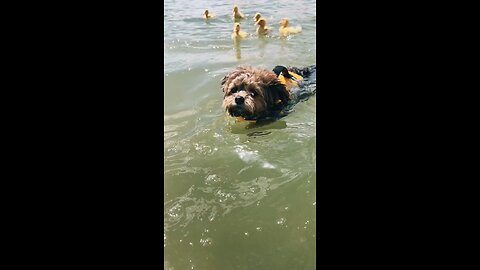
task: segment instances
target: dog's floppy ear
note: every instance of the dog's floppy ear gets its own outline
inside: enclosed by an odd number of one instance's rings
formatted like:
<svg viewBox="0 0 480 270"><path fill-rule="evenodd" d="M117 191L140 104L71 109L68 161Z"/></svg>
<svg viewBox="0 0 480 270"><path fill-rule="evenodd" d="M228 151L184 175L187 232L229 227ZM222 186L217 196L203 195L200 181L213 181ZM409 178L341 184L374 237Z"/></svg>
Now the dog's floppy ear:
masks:
<svg viewBox="0 0 480 270"><path fill-rule="evenodd" d="M231 74L226 74L228 75L224 76L222 80L221 79L222 92L225 92L224 85L229 78L229 75Z"/></svg>
<svg viewBox="0 0 480 270"><path fill-rule="evenodd" d="M221 85L223 86L227 80L228 79L228 75L226 75L226 77L225 75L221 81Z"/></svg>
<svg viewBox="0 0 480 270"><path fill-rule="evenodd" d="M270 81L268 85L267 84L267 88L270 104L272 104L274 108L282 108L287 105L288 102L290 98L290 95L288 91L284 85L277 79L274 80Z"/></svg>

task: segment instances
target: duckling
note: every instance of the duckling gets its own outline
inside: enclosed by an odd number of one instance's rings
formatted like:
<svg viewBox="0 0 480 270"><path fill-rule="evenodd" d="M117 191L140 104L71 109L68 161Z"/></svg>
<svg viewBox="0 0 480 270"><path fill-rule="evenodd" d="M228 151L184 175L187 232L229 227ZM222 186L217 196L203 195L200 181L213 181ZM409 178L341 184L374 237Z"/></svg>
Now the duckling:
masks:
<svg viewBox="0 0 480 270"><path fill-rule="evenodd" d="M294 27L290 27L288 26L289 24L288 18L284 18L279 22L280 26L279 31L281 36L286 36L290 34L293 34L301 32L302 30L300 26Z"/></svg>
<svg viewBox="0 0 480 270"><path fill-rule="evenodd" d="M287 67L281 66L276 66L273 70L273 72L277 75L278 79L287 89L290 92L291 88L296 87L300 84L297 83L302 80L303 80L303 77L291 71L288 71Z"/></svg>
<svg viewBox="0 0 480 270"><path fill-rule="evenodd" d="M213 18L215 14L209 13L208 9L206 9L203 14L202 13L204 19L209 19Z"/></svg>
<svg viewBox="0 0 480 270"><path fill-rule="evenodd" d="M244 38L248 36L248 33L245 32L240 30L240 25L239 23L235 23L234 26L234 30L232 34L231 35L232 39L234 39L234 40L238 38Z"/></svg>
<svg viewBox="0 0 480 270"><path fill-rule="evenodd" d="M246 18L245 17L245 15L240 12L237 5L234 5L232 13L232 15L235 21L242 19Z"/></svg>
<svg viewBox="0 0 480 270"><path fill-rule="evenodd" d="M266 20L264 18L260 18L256 24L258 25L256 32L259 36L268 34L269 30L269 27L266 26Z"/></svg>
<svg viewBox="0 0 480 270"><path fill-rule="evenodd" d="M257 23L261 17L261 13L257 12L254 17L253 20L254 18L255 23Z"/></svg>

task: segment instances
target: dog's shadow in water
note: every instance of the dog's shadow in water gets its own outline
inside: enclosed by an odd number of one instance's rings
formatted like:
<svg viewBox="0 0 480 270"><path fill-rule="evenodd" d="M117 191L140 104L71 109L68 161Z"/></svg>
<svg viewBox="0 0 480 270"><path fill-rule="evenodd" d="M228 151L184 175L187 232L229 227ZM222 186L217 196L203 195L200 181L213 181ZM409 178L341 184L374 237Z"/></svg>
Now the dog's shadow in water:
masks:
<svg viewBox="0 0 480 270"><path fill-rule="evenodd" d="M230 131L234 134L245 134L250 137L270 135L272 133L267 130L278 129L283 129L287 127L286 122L281 120L266 120L259 122L247 122L235 123L230 126Z"/></svg>

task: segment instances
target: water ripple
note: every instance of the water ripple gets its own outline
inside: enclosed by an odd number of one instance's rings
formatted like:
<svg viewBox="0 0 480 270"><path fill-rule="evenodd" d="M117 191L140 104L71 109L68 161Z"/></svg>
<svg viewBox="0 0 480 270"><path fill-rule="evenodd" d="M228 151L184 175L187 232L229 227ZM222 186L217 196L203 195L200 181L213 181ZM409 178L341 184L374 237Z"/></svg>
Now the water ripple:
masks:
<svg viewBox="0 0 480 270"><path fill-rule="evenodd" d="M242 24L242 29L250 33L256 30L251 16L260 10L270 26L277 29L280 17L290 17L292 25L302 25L303 30L301 34L282 39L278 37L277 31L270 37L261 40L254 35L235 46L230 38L233 22L230 18L232 3L213 1L190 1L186 6L184 1L168 0L164 3L164 106L164 225L165 269L228 269L232 265L238 265L239 269L311 269L314 249L314 231L316 200L315 194L316 126L316 97L311 98L297 105L294 112L283 119L266 125L241 125L233 123L221 108L223 95L220 84L221 78L239 64L249 64L269 69L279 64L295 66L309 65L315 62L316 50L315 0L305 0L272 6L269 0L242 1L238 3L242 11L249 16ZM206 22L200 17L205 7L217 14L217 18Z"/></svg>

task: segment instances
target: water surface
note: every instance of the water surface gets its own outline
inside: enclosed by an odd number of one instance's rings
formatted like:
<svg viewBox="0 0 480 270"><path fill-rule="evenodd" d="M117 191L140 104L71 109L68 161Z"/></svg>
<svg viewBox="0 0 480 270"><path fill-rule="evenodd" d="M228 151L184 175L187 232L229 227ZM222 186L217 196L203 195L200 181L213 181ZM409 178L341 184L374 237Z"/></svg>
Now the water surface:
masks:
<svg viewBox="0 0 480 270"><path fill-rule="evenodd" d="M306 66L316 62L316 24L315 1L235 1L247 18L241 24L242 30L254 35L235 45L230 37L234 25L230 15L234 1L182 1L166 0L164 8L164 52L165 56L164 129L164 261L165 269L203 269L207 270L250 269L314 269L316 262L315 258L316 156L316 96L297 105L294 112L281 120L259 128L247 128L245 123L235 123L222 110L221 78L239 64L248 64L271 69L276 65ZM256 38L253 15L260 11L274 31L272 37ZM278 21L287 16L292 26L301 25L303 32L285 39L278 38ZM200 17L205 8L216 14L215 18L207 22Z"/></svg>

